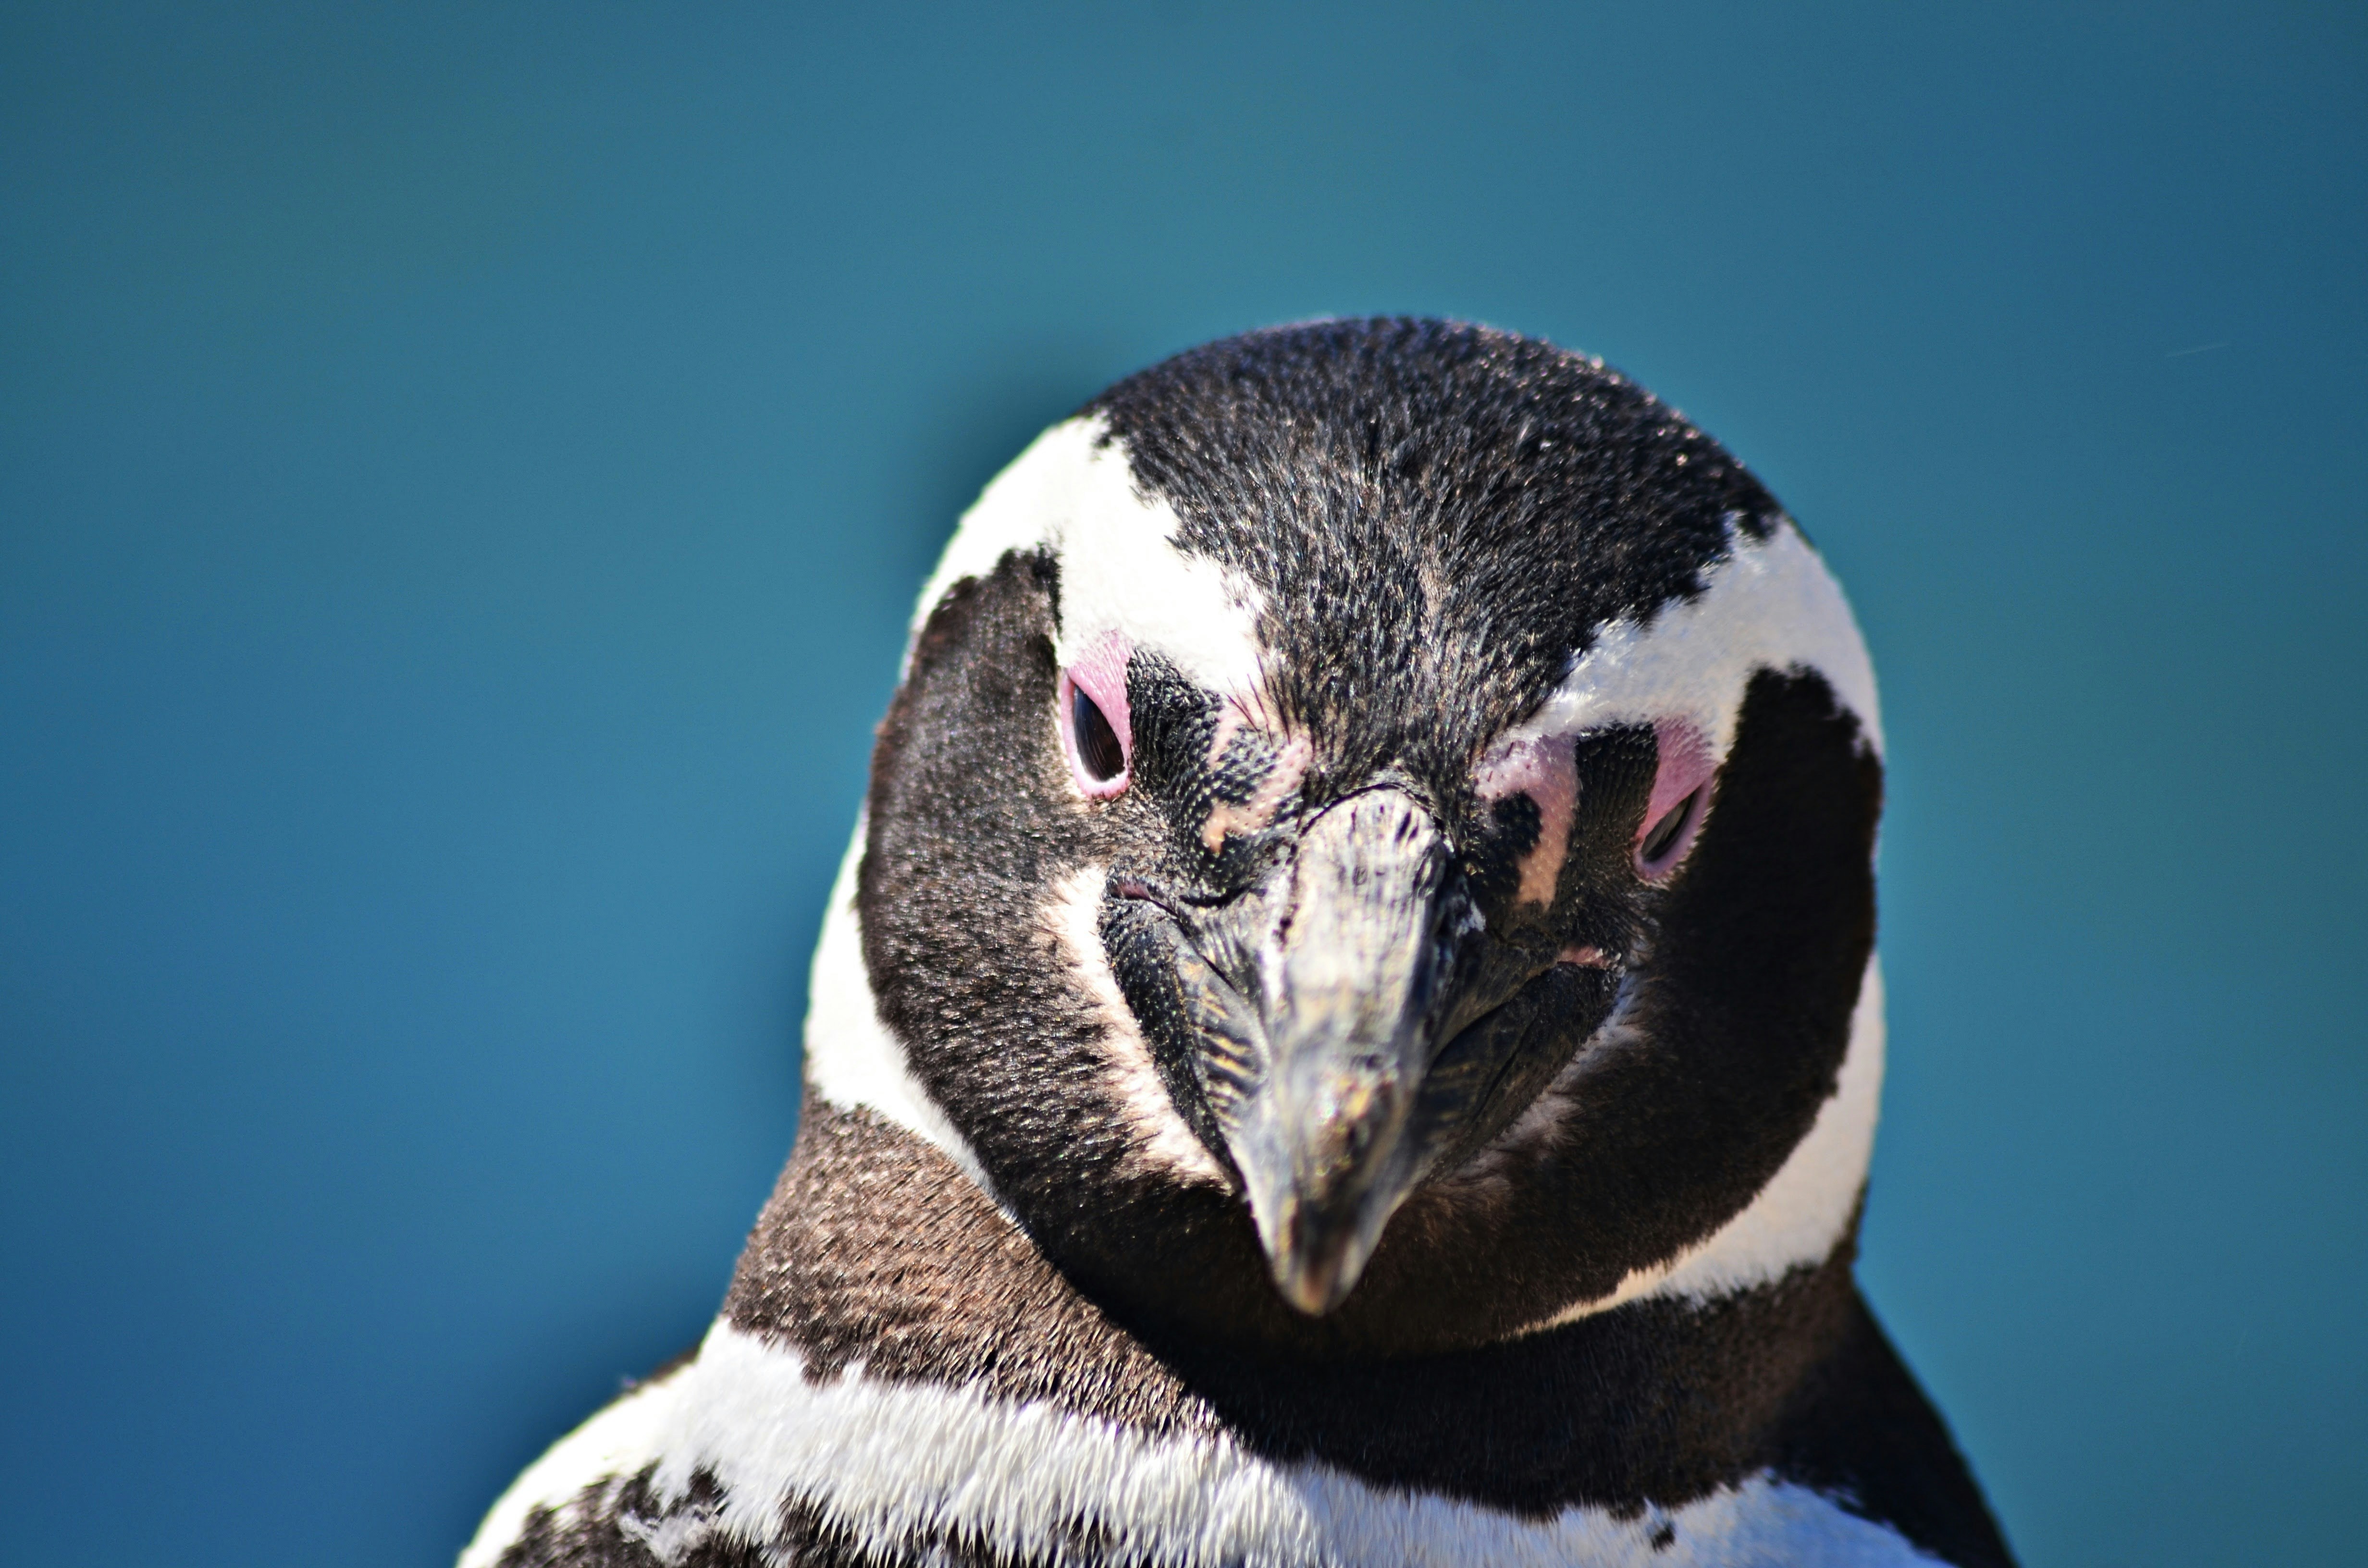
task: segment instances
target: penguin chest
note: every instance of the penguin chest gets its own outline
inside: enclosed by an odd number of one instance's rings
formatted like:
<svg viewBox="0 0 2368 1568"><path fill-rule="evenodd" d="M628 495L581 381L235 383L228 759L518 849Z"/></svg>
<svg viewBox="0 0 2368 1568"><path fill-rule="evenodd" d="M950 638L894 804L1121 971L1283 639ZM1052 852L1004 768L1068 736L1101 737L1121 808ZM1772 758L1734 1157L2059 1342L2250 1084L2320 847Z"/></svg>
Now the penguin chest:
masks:
<svg viewBox="0 0 2368 1568"><path fill-rule="evenodd" d="M1930 1562L1899 1536L1809 1489L1758 1474L1676 1508L1569 1506L1542 1517L1512 1513L1436 1494L1378 1486L1317 1461L1276 1462L1223 1431L1156 1433L968 1387L888 1381L852 1369L816 1378L798 1351L719 1322L691 1363L614 1403L527 1472L490 1516L461 1568L519 1568L588 1563L697 1568L791 1563L1102 1565L1443 1568L1470 1563L1583 1565L1907 1564Z"/></svg>

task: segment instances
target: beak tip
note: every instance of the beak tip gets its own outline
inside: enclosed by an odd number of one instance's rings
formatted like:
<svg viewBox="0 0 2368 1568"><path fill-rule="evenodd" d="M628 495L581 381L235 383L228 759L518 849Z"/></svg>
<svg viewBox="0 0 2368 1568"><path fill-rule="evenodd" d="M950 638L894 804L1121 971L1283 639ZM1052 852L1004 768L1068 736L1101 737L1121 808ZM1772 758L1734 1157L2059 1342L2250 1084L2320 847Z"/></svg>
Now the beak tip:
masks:
<svg viewBox="0 0 2368 1568"><path fill-rule="evenodd" d="M1328 1315L1345 1298L1352 1282L1345 1279L1339 1271L1297 1271L1285 1266L1276 1267L1274 1278L1278 1290L1292 1307L1304 1315L1314 1318Z"/></svg>
<svg viewBox="0 0 2368 1568"><path fill-rule="evenodd" d="M1247 1210L1276 1292L1297 1312L1311 1318L1323 1318L1338 1310L1360 1284L1381 1242L1383 1231L1411 1185L1392 1169L1360 1173L1365 1179L1343 1182L1301 1173L1293 1179L1261 1182L1255 1164L1249 1171Z"/></svg>
<svg viewBox="0 0 2368 1568"><path fill-rule="evenodd" d="M1327 1316L1339 1307L1354 1289L1362 1275L1368 1250L1358 1246L1353 1234L1296 1244L1287 1240L1269 1248L1270 1275L1277 1290L1294 1310L1310 1318Z"/></svg>

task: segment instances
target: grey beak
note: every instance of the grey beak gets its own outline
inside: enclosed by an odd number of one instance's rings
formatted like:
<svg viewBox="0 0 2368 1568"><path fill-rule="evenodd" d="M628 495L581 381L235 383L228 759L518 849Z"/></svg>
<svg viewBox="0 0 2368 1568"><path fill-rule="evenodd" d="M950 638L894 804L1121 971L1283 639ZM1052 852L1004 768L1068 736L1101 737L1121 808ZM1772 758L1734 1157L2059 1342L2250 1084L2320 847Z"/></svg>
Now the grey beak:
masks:
<svg viewBox="0 0 2368 1568"><path fill-rule="evenodd" d="M1474 1151L1537 1093L1611 1007L1616 976L1558 962L1561 937L1518 931L1488 933L1440 823L1406 790L1382 786L1341 799L1308 818L1263 884L1216 904L1187 899L1114 873L1101 918L1104 947L1178 1108L1206 1145L1235 1172L1275 1287L1290 1304L1311 1316L1332 1312L1355 1288L1392 1217L1426 1175Z"/></svg>
<svg viewBox="0 0 2368 1568"><path fill-rule="evenodd" d="M1382 789L1340 801L1307 824L1284 882L1264 903L1265 922L1251 953L1265 1060L1253 1091L1215 1108L1279 1291L1310 1315L1330 1312L1353 1289L1392 1215L1422 1174L1420 1153L1407 1131L1434 1048L1434 1001L1458 931L1441 931L1441 892L1452 867L1449 846L1437 823L1410 796Z"/></svg>

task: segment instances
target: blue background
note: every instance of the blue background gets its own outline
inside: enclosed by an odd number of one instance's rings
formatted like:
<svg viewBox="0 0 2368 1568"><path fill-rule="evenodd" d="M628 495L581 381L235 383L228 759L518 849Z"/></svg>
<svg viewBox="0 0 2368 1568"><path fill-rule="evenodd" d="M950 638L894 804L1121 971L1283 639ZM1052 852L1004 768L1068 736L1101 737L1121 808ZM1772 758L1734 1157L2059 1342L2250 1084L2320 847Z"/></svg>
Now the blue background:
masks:
<svg viewBox="0 0 2368 1568"><path fill-rule="evenodd" d="M2368 15L2355 6L1724 7L1463 4L1453 6L631 7L612 5L8 6L0 22L0 1504L12 1563L440 1563L511 1473L618 1386L697 1335L793 1132L804 964L917 586L958 510L1030 434L1122 372L1211 335L1315 313L1406 309L1478 318L1603 354L1700 420L1762 473L1827 551L1861 611L1884 680L1894 768L1884 853L1894 1064L1866 1227L1865 1280L2033 1564L2359 1561L2368 1473L2368 1053L2362 1053L2362 585L2368 585Z"/></svg>

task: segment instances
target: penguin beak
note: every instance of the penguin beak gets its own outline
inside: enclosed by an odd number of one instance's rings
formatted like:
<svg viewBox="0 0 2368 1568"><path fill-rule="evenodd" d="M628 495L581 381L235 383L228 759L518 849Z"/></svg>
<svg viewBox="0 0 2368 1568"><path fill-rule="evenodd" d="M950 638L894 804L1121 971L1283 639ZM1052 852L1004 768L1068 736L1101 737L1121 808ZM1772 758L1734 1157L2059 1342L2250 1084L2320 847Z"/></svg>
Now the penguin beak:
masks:
<svg viewBox="0 0 2368 1568"><path fill-rule="evenodd" d="M1491 1023L1467 1028L1526 981L1539 967L1490 950L1438 821L1405 791L1383 787L1340 799L1305 823L1291 852L1262 887L1219 906L1183 903L1130 879L1113 879L1103 936L1128 1001L1166 1054L1168 1084L1204 1142L1237 1176L1277 1290L1296 1308L1315 1316L1336 1309L1355 1285L1393 1213L1440 1156L1468 1146L1476 1114L1505 1083L1506 1031Z"/></svg>
<svg viewBox="0 0 2368 1568"><path fill-rule="evenodd" d="M1409 1133L1435 1037L1434 1002L1450 968L1456 932L1440 930L1440 894L1452 867L1449 847L1436 822L1410 798L1397 790L1374 790L1338 802L1309 824L1269 906L1254 963L1266 1061L1258 1083L1215 1109L1279 1290L1300 1312L1323 1315L1338 1306L1358 1280L1388 1221L1424 1172L1423 1152Z"/></svg>
<svg viewBox="0 0 2368 1568"><path fill-rule="evenodd" d="M1609 1012L1618 979L1611 970L1569 963L1553 941L1487 931L1438 820L1401 789L1376 788L1339 800L1304 822L1291 850L1261 886L1218 905L1190 902L1126 876L1112 876L1100 928L1116 978L1151 1042L1176 1104L1210 1150L1236 1175L1277 1290L1300 1312L1321 1316L1338 1307L1355 1287L1392 1217L1429 1173L1457 1165L1520 1111Z"/></svg>

